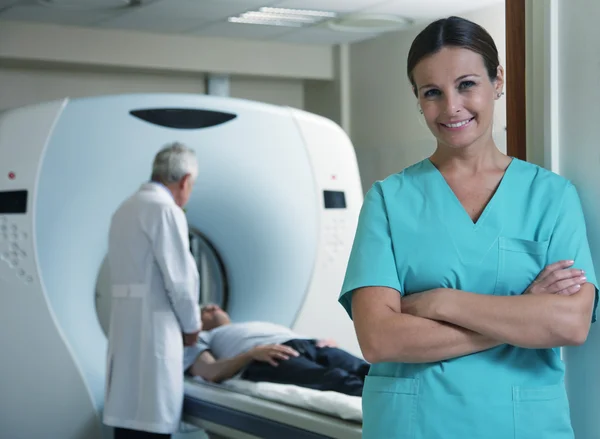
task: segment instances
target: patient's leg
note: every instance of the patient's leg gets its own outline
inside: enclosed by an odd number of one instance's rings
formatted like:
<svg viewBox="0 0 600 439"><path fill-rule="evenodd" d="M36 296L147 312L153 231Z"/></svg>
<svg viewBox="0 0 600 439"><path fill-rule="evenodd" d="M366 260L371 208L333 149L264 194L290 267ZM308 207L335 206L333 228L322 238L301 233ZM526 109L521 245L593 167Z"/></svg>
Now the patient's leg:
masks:
<svg viewBox="0 0 600 439"><path fill-rule="evenodd" d="M355 396L361 396L364 383L359 377L344 370L339 368L327 368L318 364L301 354L300 356L291 358L287 360L280 361L277 367L272 366L268 363L255 361L250 364L241 377L250 381L264 381L285 384L292 384L318 390L330 390Z"/></svg>
<svg viewBox="0 0 600 439"><path fill-rule="evenodd" d="M365 377L369 373L370 364L359 358L358 358L343 350L337 348L325 347L323 348L316 348L316 362L321 365L328 368L339 368L345 370L350 373L356 375L364 381Z"/></svg>

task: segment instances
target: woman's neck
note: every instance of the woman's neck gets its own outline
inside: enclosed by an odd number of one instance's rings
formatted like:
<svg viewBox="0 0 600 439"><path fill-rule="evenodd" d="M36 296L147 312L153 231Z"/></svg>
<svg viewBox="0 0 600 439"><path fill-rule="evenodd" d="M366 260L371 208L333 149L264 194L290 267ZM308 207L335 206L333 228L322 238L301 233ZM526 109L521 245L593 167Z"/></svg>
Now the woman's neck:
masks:
<svg viewBox="0 0 600 439"><path fill-rule="evenodd" d="M491 170L506 169L512 160L497 149L493 139L492 139L484 145L476 145L460 148L453 148L443 145L438 144L435 152L431 155L430 160L440 171L461 172L459 173L475 174L487 170Z"/></svg>

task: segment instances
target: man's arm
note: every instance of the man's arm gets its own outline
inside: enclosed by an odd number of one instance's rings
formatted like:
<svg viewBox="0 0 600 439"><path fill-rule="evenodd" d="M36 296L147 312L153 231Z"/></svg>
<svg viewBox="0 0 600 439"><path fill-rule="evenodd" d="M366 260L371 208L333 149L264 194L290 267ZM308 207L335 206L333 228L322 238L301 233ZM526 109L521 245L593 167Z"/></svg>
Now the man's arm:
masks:
<svg viewBox="0 0 600 439"><path fill-rule="evenodd" d="M298 356L298 353L293 349L284 345L266 345L253 348L249 351L227 359L222 359L216 360L210 351L206 350L199 354L194 363L189 369L191 375L200 377L210 382L219 383L233 377L252 361L260 361L267 362L277 368L278 361L285 361L291 356Z"/></svg>
<svg viewBox="0 0 600 439"><path fill-rule="evenodd" d="M161 208L159 222L154 231L152 238L155 258L161 271L172 308L180 324L182 332L186 334L194 334L192 342L196 341L195 336L201 330L200 312L198 303L199 299L199 289L196 281L197 277L197 268L189 254L189 240L187 232L187 225L184 213L176 207Z"/></svg>
<svg viewBox="0 0 600 439"><path fill-rule="evenodd" d="M203 351L196 359L193 365L190 367L189 372L194 376L198 376L210 382L219 383L234 376L253 360L250 351L232 358L221 360L216 360L210 351Z"/></svg>

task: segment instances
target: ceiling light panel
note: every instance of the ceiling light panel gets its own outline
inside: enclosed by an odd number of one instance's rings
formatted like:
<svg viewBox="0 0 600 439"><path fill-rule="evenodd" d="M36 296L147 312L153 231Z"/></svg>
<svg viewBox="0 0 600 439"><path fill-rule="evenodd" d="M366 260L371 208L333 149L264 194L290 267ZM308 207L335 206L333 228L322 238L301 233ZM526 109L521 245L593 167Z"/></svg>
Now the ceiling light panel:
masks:
<svg viewBox="0 0 600 439"><path fill-rule="evenodd" d="M258 10L248 11L233 17L229 17L228 21L232 23L238 23L264 25L294 27L300 27L311 26L337 16L336 12L300 9L292 9L268 7L262 7Z"/></svg>

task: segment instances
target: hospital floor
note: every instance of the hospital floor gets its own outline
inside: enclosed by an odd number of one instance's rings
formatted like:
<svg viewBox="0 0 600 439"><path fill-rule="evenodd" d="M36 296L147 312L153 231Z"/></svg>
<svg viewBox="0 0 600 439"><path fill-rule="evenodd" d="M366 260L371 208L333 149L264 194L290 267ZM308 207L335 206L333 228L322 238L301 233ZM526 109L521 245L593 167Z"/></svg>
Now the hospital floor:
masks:
<svg viewBox="0 0 600 439"><path fill-rule="evenodd" d="M221 439L223 438L219 438L212 436L214 435L209 435L205 432L201 430L197 431L183 432L172 435L172 439Z"/></svg>
<svg viewBox="0 0 600 439"><path fill-rule="evenodd" d="M228 439L227 437L219 435L215 433L207 433L203 431L192 431L188 432L183 432L173 435L171 439Z"/></svg>

